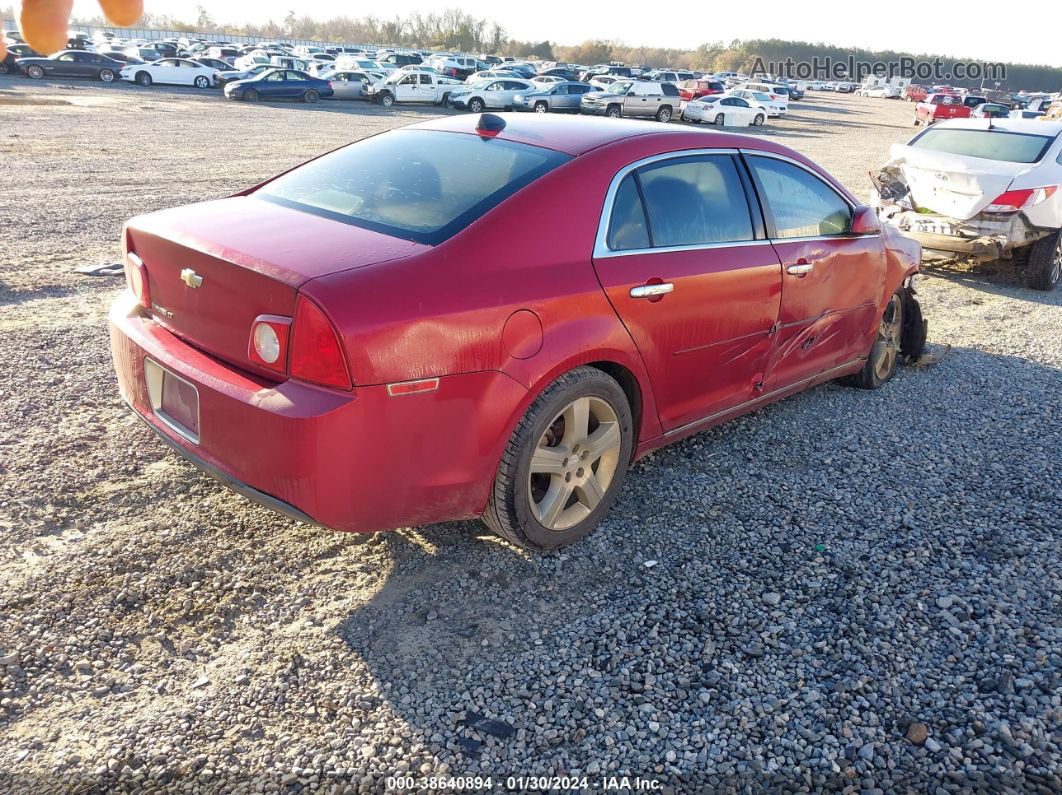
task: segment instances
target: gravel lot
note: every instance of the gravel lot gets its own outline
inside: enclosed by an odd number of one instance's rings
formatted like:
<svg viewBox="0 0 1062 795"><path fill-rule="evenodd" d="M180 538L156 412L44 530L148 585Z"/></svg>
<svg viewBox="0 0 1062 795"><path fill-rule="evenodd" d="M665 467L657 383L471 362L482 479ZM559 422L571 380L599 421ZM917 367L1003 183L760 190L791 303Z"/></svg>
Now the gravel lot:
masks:
<svg viewBox="0 0 1062 795"><path fill-rule="evenodd" d="M5 185L0 243L0 760L0 791L382 791L390 774L528 776L620 774L649 776L678 793L749 789L953 792L972 790L1058 792L1062 787L1062 465L1062 292L1031 292L1006 268L934 267L920 283L933 359L871 394L829 384L659 452L635 466L611 515L590 539L561 553L535 557L503 544L477 523L455 523L362 537L300 527L242 500L177 459L123 408L113 382L104 317L121 279L77 275L76 265L117 260L121 222L140 212L224 195L344 142L437 113L338 104L239 106L206 92L0 79L0 152ZM764 132L812 156L864 196L868 171L911 133L909 104L814 93Z"/></svg>

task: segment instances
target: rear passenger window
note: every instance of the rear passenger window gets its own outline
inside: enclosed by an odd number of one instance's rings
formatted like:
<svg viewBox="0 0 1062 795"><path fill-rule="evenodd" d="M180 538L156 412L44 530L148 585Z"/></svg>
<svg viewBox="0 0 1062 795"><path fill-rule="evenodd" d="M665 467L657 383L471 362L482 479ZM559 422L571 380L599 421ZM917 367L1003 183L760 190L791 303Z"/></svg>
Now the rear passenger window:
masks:
<svg viewBox="0 0 1062 795"><path fill-rule="evenodd" d="M607 243L610 250L619 250L644 249L650 246L645 214L633 172L623 180L616 194L611 215Z"/></svg>
<svg viewBox="0 0 1062 795"><path fill-rule="evenodd" d="M761 197L766 201L773 219L773 237L780 238L839 235L849 233L852 208L834 189L802 168L776 159L752 156L748 159L760 187Z"/></svg>
<svg viewBox="0 0 1062 795"><path fill-rule="evenodd" d="M729 157L709 155L672 160L640 169L639 174L650 226L652 245L658 247L704 244L752 240L754 236L750 214L743 187L733 160Z"/></svg>

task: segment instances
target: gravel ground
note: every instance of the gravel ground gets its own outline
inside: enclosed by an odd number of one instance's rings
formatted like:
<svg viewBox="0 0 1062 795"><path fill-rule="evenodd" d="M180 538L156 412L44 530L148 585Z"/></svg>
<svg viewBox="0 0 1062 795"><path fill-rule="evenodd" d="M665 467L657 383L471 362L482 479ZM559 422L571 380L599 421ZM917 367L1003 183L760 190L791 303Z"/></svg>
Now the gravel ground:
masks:
<svg viewBox="0 0 1062 795"><path fill-rule="evenodd" d="M1062 292L1031 292L1006 268L935 267L920 284L933 356L874 394L826 385L661 451L635 466L610 516L590 539L558 554L527 556L469 521L357 537L305 528L244 502L176 458L122 407L113 382L104 317L120 280L76 275L75 265L117 260L120 223L138 212L224 195L337 145L433 112L342 106L237 105L194 91L0 81L0 145L5 181L0 256L0 782L2 791L382 791L390 774L494 776L588 776L591 790L607 775L643 775L677 792L777 790L1058 792L1062 786L1062 594L1060 588L1062 401ZM818 94L765 132L812 156L865 196L868 171L910 133L910 105Z"/></svg>

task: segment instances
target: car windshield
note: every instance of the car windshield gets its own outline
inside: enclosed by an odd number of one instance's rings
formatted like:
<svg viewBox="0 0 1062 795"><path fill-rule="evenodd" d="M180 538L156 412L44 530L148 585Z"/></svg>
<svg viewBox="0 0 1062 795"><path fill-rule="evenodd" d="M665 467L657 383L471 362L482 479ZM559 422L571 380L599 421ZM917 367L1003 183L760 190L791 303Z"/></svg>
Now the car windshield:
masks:
<svg viewBox="0 0 1062 795"><path fill-rule="evenodd" d="M770 101L770 96L761 92L753 92L754 98L759 101Z"/></svg>
<svg viewBox="0 0 1062 795"><path fill-rule="evenodd" d="M627 93L632 87L633 83L629 81L615 81L609 87L609 93L623 95Z"/></svg>
<svg viewBox="0 0 1062 795"><path fill-rule="evenodd" d="M1009 132L1000 130L952 129L938 127L929 129L910 143L912 147L971 157L1015 163L1034 163L1039 161L1053 142L1053 137L1041 135Z"/></svg>
<svg viewBox="0 0 1062 795"><path fill-rule="evenodd" d="M571 158L549 149L502 140L428 130L401 130L370 137L312 161L272 181L254 193L255 197L397 237L435 245L457 233L509 196Z"/></svg>

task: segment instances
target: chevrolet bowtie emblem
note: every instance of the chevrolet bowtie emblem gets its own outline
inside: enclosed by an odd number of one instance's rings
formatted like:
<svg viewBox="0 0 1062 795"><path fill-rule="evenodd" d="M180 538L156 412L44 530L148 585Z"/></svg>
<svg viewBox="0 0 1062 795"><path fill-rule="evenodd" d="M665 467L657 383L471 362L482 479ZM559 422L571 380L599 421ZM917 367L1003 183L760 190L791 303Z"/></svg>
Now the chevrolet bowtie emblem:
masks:
<svg viewBox="0 0 1062 795"><path fill-rule="evenodd" d="M181 271L180 278L188 287L197 288L203 284L203 277L199 276L195 271L190 268L186 268Z"/></svg>

